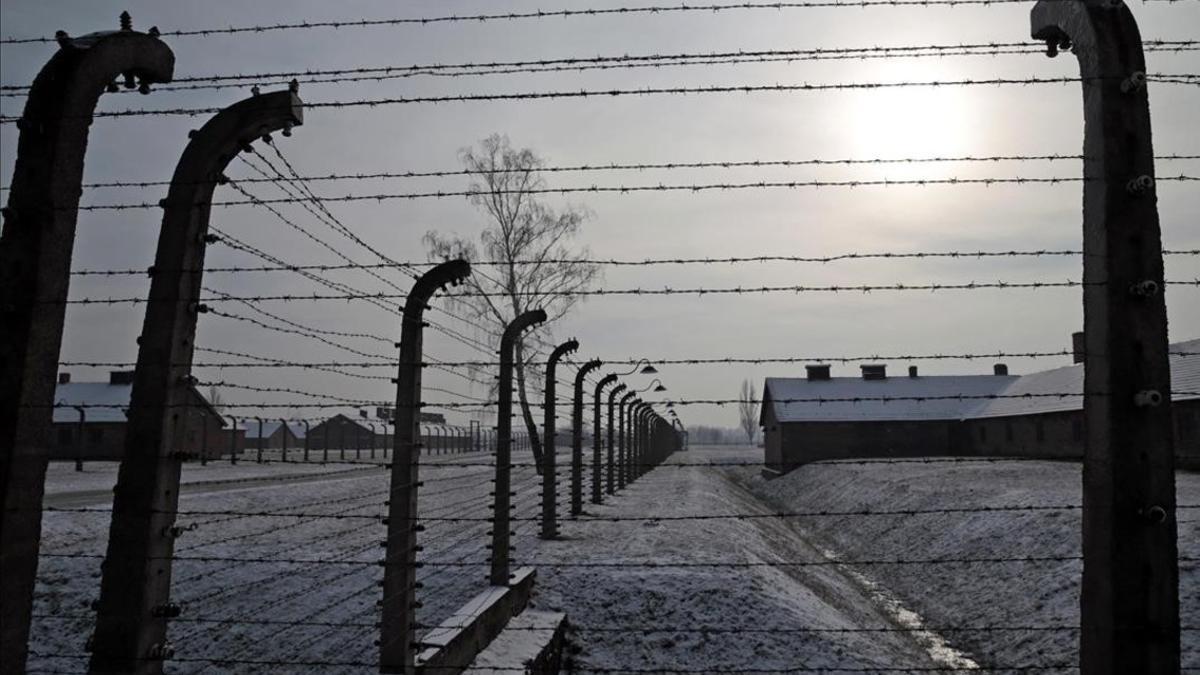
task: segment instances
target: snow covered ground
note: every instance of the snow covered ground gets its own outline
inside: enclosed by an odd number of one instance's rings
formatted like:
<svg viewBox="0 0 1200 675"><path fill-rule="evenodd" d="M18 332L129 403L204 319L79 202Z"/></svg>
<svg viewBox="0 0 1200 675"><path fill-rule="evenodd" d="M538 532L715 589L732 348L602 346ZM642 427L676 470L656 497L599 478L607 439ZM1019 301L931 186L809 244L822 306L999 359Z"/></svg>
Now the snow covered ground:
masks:
<svg viewBox="0 0 1200 675"><path fill-rule="evenodd" d="M885 590L937 630L946 641L984 667L1077 662L1081 562L1069 561L918 565L849 565L864 580ZM1081 504L1081 466L1075 463L1042 461L927 463L915 461L890 464L823 463L806 466L771 482L750 471L730 471L741 483L782 511L843 511L1075 505ZM795 523L806 538L842 560L1050 557L1073 557L1081 555L1080 510L795 518ZM1200 673L1200 573L1195 562L1180 563L1181 624L1192 628L1182 632L1184 667ZM1200 556L1200 509L1179 510L1179 556L1193 558ZM1200 505L1200 473L1177 473L1177 499L1180 504ZM961 630L986 627L1063 627L1050 630Z"/></svg>
<svg viewBox="0 0 1200 675"><path fill-rule="evenodd" d="M1074 662L1074 631L955 631L947 629L991 625L1076 625L1078 564L958 566L848 566L830 563L831 556L842 560L1078 554L1078 513L1029 512L897 517L753 518L689 518L793 510L1078 503L1078 466L1051 463L855 465L834 463L808 467L770 483L757 478L761 450L698 448L682 453L577 520L563 519L560 541L536 539L539 485L527 454L514 457L514 564L538 567L534 606L569 613L569 661L578 669L671 669L718 673L723 668L932 668ZM386 469L355 466L242 463L236 468L210 463L204 483L180 498L180 525L197 525L177 542L172 598L186 607L170 628L177 656L166 665L171 673L375 673L379 587L388 483ZM420 624L433 627L486 586L490 477L488 454L431 457L422 472L421 515L469 522L429 521L420 537ZM30 672L83 672L94 615L87 606L98 594L99 566L108 532L108 502L76 510L45 513ZM346 471L321 480L271 484L267 472ZM112 488L108 485L51 474L50 493ZM1180 553L1200 556L1195 512L1185 512ZM1200 503L1198 476L1180 474L1180 502ZM1184 593L1185 623L1199 624L1200 598ZM747 467L693 467L680 464L746 460ZM1196 634L1184 633L1190 664L1198 662ZM1183 588L1197 588L1195 567L1183 570Z"/></svg>
<svg viewBox="0 0 1200 675"><path fill-rule="evenodd" d="M264 463L255 463L252 451L247 460L244 456L237 464L231 464L228 459L214 460L204 465L194 462L185 464L181 476L181 482L185 484L237 480L253 480L284 475L310 475L351 470L359 467L351 465L334 463L321 465L319 452L312 455L313 462L306 463L300 462L301 453L293 450L288 453L288 463L281 463L279 450L264 452ZM83 471L76 471L74 462L51 462L48 467L45 490L47 495L98 490L110 490L115 486L119 462L88 461L83 464ZM362 462L371 462L364 450ZM338 458L335 450L332 454L333 461ZM373 461L385 462L381 457Z"/></svg>

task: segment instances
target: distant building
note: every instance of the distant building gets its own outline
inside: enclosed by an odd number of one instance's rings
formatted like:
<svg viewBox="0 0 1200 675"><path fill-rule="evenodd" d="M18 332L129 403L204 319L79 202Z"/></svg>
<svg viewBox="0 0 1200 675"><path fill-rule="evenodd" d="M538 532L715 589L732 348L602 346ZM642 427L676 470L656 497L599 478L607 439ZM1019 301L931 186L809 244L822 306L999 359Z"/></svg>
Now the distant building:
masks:
<svg viewBox="0 0 1200 675"><path fill-rule="evenodd" d="M387 430L386 423L381 424L376 421L374 429L369 422L356 420L344 414L338 414L310 428L307 433L310 449L370 449L376 441L377 431ZM382 433L377 434L382 440Z"/></svg>
<svg viewBox="0 0 1200 675"><path fill-rule="evenodd" d="M50 455L51 460L119 460L124 457L127 414L131 398L133 379L133 371L112 371L107 382L72 382L69 373L60 373L54 399L56 406L53 412L53 444ZM232 444L224 419L194 387L189 392L191 404L181 410L185 421L176 440L174 450L213 458L229 453Z"/></svg>
<svg viewBox="0 0 1200 675"><path fill-rule="evenodd" d="M890 375L883 364L862 365L859 377L832 377L830 365L808 365L805 378L766 378L759 422L764 431L765 473L778 476L808 462L828 459L936 456L1021 456L1079 460L1084 452L1083 389L1083 365L1078 364L1022 376L1009 376L1006 365L996 364L992 375L924 376L913 365L906 374ZM1200 394L1173 395L1176 456L1180 467L1200 467ZM1197 392L1200 385L1200 339L1171 345L1171 351L1189 354L1170 356L1172 388L1178 392Z"/></svg>
<svg viewBox="0 0 1200 675"><path fill-rule="evenodd" d="M302 424L292 421L286 423L281 420L262 420L261 435L259 422L254 419L247 419L243 424L246 446L246 450L258 449L260 434L263 439L261 448L268 449L294 449L303 447L305 432Z"/></svg>

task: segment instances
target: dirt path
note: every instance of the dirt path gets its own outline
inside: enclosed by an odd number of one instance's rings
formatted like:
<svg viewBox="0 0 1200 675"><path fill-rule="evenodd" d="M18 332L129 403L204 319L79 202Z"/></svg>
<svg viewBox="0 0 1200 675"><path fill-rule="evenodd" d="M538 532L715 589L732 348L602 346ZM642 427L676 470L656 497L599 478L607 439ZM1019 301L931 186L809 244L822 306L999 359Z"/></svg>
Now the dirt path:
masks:
<svg viewBox="0 0 1200 675"><path fill-rule="evenodd" d="M590 517L563 525L564 542L541 542L530 560L538 566L537 606L566 611L574 628L575 664L579 668L634 670L675 668L707 672L800 669L938 666L925 647L900 625L860 583L836 567L780 564L824 561L824 557L787 524L774 519L670 520L691 515L766 513L772 510L717 468L663 466L600 506L588 506ZM717 449L692 451L674 457L671 464L758 458ZM605 522L602 518L658 518L662 520Z"/></svg>

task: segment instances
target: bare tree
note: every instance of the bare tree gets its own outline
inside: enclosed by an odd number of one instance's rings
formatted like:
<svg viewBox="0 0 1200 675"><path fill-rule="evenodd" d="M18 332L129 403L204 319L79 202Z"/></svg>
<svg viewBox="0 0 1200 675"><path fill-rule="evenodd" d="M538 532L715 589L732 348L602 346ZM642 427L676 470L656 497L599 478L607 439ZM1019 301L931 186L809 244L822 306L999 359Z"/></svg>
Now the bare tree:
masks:
<svg viewBox="0 0 1200 675"><path fill-rule="evenodd" d="M749 379L744 379L741 388L738 406L741 428L745 432L748 442L753 445L759 424L758 415L758 401L754 386Z"/></svg>
<svg viewBox="0 0 1200 675"><path fill-rule="evenodd" d="M208 390L208 394L207 396L210 407L219 414L222 414L224 408L222 395L216 386L210 386Z"/></svg>
<svg viewBox="0 0 1200 675"><path fill-rule="evenodd" d="M475 294L456 298L452 302L472 318L489 326L485 339L495 351L504 327L523 312L541 307L548 315L547 327L570 311L599 275L599 266L587 262L589 249L571 245L589 214L585 207L569 205L558 212L540 201L533 192L546 186L541 172L545 164L530 148L514 149L506 136L492 135L473 148L461 150L460 159L471 177L469 201L486 215L488 222L479 236L479 247L471 238L430 231L423 237L431 260L462 258L475 263L465 286ZM528 382L539 382L540 362L547 357L526 343L538 339L536 333L516 343L514 359L519 404L540 472L542 448L535 420L529 405Z"/></svg>

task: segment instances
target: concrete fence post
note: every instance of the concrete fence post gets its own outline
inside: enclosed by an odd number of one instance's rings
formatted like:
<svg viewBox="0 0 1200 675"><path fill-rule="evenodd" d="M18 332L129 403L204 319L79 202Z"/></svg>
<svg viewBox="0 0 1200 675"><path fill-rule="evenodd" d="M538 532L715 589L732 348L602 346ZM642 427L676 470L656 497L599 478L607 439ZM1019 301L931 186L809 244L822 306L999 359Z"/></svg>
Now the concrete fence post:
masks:
<svg viewBox="0 0 1200 675"><path fill-rule="evenodd" d="M498 427L495 460L495 480L493 495L493 512L490 577L491 584L495 586L505 586L509 584L510 574L511 458L513 441L512 426L512 406L514 355L515 345L525 330L546 321L547 315L542 309L535 309L521 314L508 324L501 336L497 420Z"/></svg>
<svg viewBox="0 0 1200 675"><path fill-rule="evenodd" d="M231 421L230 438L230 461L231 465L236 465L239 451L237 440L237 433L239 430L239 422L237 417L233 416L228 416Z"/></svg>
<svg viewBox="0 0 1200 675"><path fill-rule="evenodd" d="M289 434L291 433L289 424L287 420L280 418L281 425L280 429L281 433L281 459L283 462L287 462L288 438Z"/></svg>
<svg viewBox="0 0 1200 675"><path fill-rule="evenodd" d="M625 485L629 450L627 420L627 406L631 406L631 399L635 398L637 394L633 391L628 391L618 402L618 440L619 444L615 466L617 489L623 489Z"/></svg>
<svg viewBox="0 0 1200 675"><path fill-rule="evenodd" d="M1083 179L1084 387L1085 450L1083 472L1083 503L1080 668L1082 675L1129 673L1163 675L1180 672L1180 657L1175 471L1161 234L1157 209L1146 66L1138 26L1128 5L1114 0L1042 0L1031 10L1032 37L1046 42L1051 56L1069 45L1079 61L1083 93L1084 145Z"/></svg>
<svg viewBox="0 0 1200 675"><path fill-rule="evenodd" d="M619 384L609 392L607 414L607 456L605 493L610 495L614 493L614 462L615 440L615 421L616 397L627 388L625 384Z"/></svg>
<svg viewBox="0 0 1200 675"><path fill-rule="evenodd" d="M166 200L141 336L126 428L125 453L119 469L106 557L102 575L95 638L89 671L96 673L159 673L172 648L167 641L167 621L180 612L169 597L181 458L176 442L180 431L180 411L192 398L195 379L191 374L196 323L206 307L199 304L212 196L229 162L240 152L252 152L251 142L279 130L289 130L303 122L302 103L294 91L286 90L247 98L220 111L194 132L180 158Z"/></svg>
<svg viewBox="0 0 1200 675"><path fill-rule="evenodd" d="M306 464L309 460L310 454L310 422L306 418L303 422L305 433L303 453L303 459Z"/></svg>
<svg viewBox="0 0 1200 675"><path fill-rule="evenodd" d="M578 340L572 339L557 346L552 352L547 362L545 377L544 402L544 464L542 479L542 520L541 539L554 539L557 535L557 440L556 389L557 385L556 370L558 362L564 355L576 351L579 345Z"/></svg>
<svg viewBox="0 0 1200 675"><path fill-rule="evenodd" d="M587 375L602 366L602 362L598 359L593 359L582 365L577 371L574 383L572 418L572 450L571 473L571 503L570 512L572 517L577 517L582 514L583 495L583 431L584 409L584 386Z"/></svg>
<svg viewBox="0 0 1200 675"><path fill-rule="evenodd" d="M78 419L77 426L77 437L75 440L75 449L76 455L75 470L79 472L83 471L83 459L85 451L86 410L83 406L77 406Z"/></svg>
<svg viewBox="0 0 1200 675"><path fill-rule="evenodd" d="M5 361L0 371L0 593L0 653L11 671L24 672L40 541L45 474L52 433L52 414L81 184L92 114L100 96L122 73L133 86L138 79L147 92L151 83L171 81L175 55L155 36L132 31L123 17L121 30L72 39L63 31L57 33L59 48L38 74L29 90L22 116L18 123L17 151L0 242L0 353Z"/></svg>
<svg viewBox="0 0 1200 675"><path fill-rule="evenodd" d="M380 672L413 674L415 665L416 641L416 562L418 524L417 517L420 450L421 368L423 349L423 314L435 292L449 284L456 285L470 273L469 264L461 259L440 264L425 272L415 283L406 300L402 313L396 400L394 418L396 423L388 505L387 532L380 628Z"/></svg>
<svg viewBox="0 0 1200 675"><path fill-rule="evenodd" d="M260 417L256 417L258 433L257 442L256 463L261 464L263 461L263 455L265 439L264 438L264 420Z"/></svg>
<svg viewBox="0 0 1200 675"><path fill-rule="evenodd" d="M601 397L603 389L608 385L616 381L618 377L616 374L607 374L597 384L594 391L594 407L592 481L592 503L601 504L603 499L602 470L602 455L604 440L602 421L602 401Z"/></svg>

